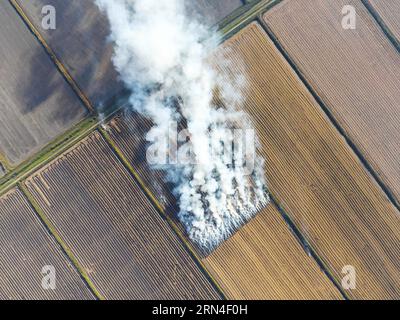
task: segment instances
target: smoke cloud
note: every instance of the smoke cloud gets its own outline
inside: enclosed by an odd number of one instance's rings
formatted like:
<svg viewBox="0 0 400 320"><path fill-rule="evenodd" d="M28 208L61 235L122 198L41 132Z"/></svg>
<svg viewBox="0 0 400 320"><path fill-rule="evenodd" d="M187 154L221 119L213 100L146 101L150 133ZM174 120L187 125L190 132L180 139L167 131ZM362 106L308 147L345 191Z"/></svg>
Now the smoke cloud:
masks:
<svg viewBox="0 0 400 320"><path fill-rule="evenodd" d="M243 111L243 91L246 85L246 78L242 71L222 77L215 72L209 58L211 53L221 66L231 64L221 52L214 50L218 44L218 34L195 19L186 15L184 0L96 0L97 4L108 16L111 28L111 39L114 43L115 50L113 62L126 86L131 90L130 104L134 109L152 120L154 125L146 137L153 144L151 149L168 154L168 163L159 163L158 168L164 170L169 182L173 182L180 209L178 216L191 239L204 251L209 252L255 215L269 201L264 180L263 160L257 154L258 143L249 118ZM177 135L171 135L171 123L177 123L177 127L184 130ZM177 150L177 155L170 150Z"/></svg>

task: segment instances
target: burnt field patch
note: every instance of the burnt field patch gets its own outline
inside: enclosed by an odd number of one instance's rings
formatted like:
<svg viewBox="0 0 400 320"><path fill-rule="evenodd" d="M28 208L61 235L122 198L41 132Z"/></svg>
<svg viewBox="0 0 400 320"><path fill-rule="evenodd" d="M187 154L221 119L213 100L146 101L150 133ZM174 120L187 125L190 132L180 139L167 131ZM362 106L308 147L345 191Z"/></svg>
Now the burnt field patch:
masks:
<svg viewBox="0 0 400 320"><path fill-rule="evenodd" d="M246 225L241 227L233 236L224 242L214 251L208 255L198 252L207 269L217 281L228 298L239 299L341 299L340 293L323 273L312 258L307 255L294 236L274 205L270 204ZM145 137L151 126L150 122L136 113L127 112L115 118L107 124L107 131L115 145L132 165L135 171L148 189L152 193L162 209L174 222L183 234L184 230L177 217L178 206L175 198L172 193L173 186L164 182L163 172L149 167L146 158L146 151L147 145Z"/></svg>

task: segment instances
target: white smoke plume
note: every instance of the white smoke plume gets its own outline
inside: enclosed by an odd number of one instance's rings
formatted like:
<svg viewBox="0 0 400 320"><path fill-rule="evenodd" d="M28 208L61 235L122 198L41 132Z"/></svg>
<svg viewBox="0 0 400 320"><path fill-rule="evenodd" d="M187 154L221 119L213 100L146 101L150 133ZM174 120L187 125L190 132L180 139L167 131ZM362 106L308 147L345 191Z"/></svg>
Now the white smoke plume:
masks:
<svg viewBox="0 0 400 320"><path fill-rule="evenodd" d="M209 252L227 238L239 227L250 219L269 201L264 180L263 161L254 150L258 147L255 136L242 134L245 129L252 129L251 122L242 109L243 99L241 91L246 82L242 73L221 78L210 64L208 58L218 44L218 34L196 20L187 16L184 0L96 0L97 4L108 16L111 28L111 39L114 43L115 52L113 62L126 86L133 92L129 102L134 109L152 120L154 125L147 136L148 141L153 141L157 148L162 149L161 140L171 147L170 124L176 122L182 125L190 139L190 163L167 164L160 167L167 173L168 180L176 186L174 192L177 197L180 208L179 217L190 237L204 251ZM247 136L247 144L254 146L245 162L240 151L246 148L243 136ZM178 152L185 153L188 145L177 144ZM230 63L221 54L216 56L221 64ZM234 144L233 162L226 161ZM231 129L244 129L241 131L234 131ZM251 163L251 172L247 172ZM255 130L246 130L251 133Z"/></svg>

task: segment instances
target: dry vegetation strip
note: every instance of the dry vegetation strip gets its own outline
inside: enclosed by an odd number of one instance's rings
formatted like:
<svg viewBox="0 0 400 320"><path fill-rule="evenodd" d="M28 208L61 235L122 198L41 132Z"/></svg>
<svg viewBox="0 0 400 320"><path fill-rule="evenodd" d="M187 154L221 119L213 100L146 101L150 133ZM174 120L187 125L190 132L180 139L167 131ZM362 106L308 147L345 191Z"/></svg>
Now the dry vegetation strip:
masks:
<svg viewBox="0 0 400 320"><path fill-rule="evenodd" d="M111 299L119 298L124 299L218 299L219 295L175 234L152 206L131 176L119 161L98 132L94 132L90 137L30 178L26 183L27 187L61 237L74 254L87 273L90 279L103 297Z"/></svg>
<svg viewBox="0 0 400 320"><path fill-rule="evenodd" d="M45 228L23 194L18 189L14 189L0 198L0 246L1 250L0 265L0 299L95 299L90 291L59 246L55 240ZM42 268L49 265L54 266L56 273L56 290L43 290L42 285Z"/></svg>
<svg viewBox="0 0 400 320"><path fill-rule="evenodd" d="M400 40L400 0L367 0L366 2L370 4L374 8L388 28L391 33L396 37L399 42Z"/></svg>
<svg viewBox="0 0 400 320"><path fill-rule="evenodd" d="M226 57L232 61L232 67L221 66L219 71L228 75L237 70L246 70L248 77L248 89L246 93L246 109L252 116L261 140L262 152L267 164L266 172L271 190L331 273L339 284L342 277L342 268L346 265L353 265L357 271L357 290L345 292L352 298L400 298L400 217L399 213L366 171L359 160L338 133L324 113L271 41L258 24L253 24L224 44Z"/></svg>
<svg viewBox="0 0 400 320"><path fill-rule="evenodd" d="M35 38L29 31L8 1L0 1L0 20L1 24L0 35L0 71L0 152L9 162L11 166L15 166L31 156L56 137L83 118L86 112L79 100L60 74Z"/></svg>
<svg viewBox="0 0 400 320"><path fill-rule="evenodd" d="M359 0L340 0L336 1L320 0L312 1L301 0L297 1L284 1L265 14L264 19L280 43L330 111L347 136L352 140L393 195L395 201L400 202L400 132L399 128L400 118L399 106L400 96L400 55L364 6ZM352 4L357 10L356 30L344 30L341 25L341 10L345 4ZM390 6L390 2L385 6Z"/></svg>

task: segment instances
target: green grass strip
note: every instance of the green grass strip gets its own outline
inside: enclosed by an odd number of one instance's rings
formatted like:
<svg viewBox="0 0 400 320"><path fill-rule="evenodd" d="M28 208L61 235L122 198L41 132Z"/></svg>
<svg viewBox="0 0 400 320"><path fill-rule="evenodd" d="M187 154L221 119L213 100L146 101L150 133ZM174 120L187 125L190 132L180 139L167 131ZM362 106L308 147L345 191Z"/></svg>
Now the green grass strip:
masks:
<svg viewBox="0 0 400 320"><path fill-rule="evenodd" d="M262 14L283 0L260 0L258 1L252 1L237 10L236 13L230 20L221 22L219 30L222 36L221 43L231 37L238 32L243 28L255 20L258 16Z"/></svg>

